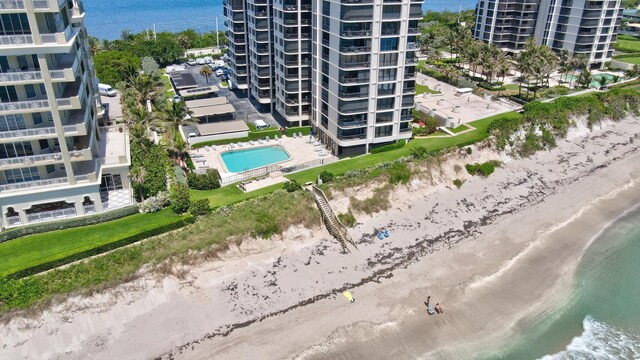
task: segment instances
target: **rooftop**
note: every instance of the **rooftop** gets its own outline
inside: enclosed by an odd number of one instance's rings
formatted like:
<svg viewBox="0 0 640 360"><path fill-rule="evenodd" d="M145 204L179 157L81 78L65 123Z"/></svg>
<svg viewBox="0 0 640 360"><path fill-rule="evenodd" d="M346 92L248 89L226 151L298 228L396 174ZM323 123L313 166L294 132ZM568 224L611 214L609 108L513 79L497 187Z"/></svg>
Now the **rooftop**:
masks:
<svg viewBox="0 0 640 360"><path fill-rule="evenodd" d="M209 123L197 124L196 126L201 136L221 134L237 132L248 131L249 129L247 125L241 120L232 120L228 121L224 121Z"/></svg>

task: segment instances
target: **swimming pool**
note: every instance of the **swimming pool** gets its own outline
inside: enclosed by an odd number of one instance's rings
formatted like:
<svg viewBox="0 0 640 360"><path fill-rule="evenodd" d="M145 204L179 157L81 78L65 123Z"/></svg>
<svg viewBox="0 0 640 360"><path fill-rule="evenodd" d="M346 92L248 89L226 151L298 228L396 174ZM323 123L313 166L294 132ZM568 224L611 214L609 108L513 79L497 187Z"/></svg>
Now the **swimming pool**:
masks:
<svg viewBox="0 0 640 360"><path fill-rule="evenodd" d="M601 73L592 75L592 80L589 85L589 87L594 88L600 88L601 84L600 83L601 78L606 78L611 82L607 83L610 85L613 84L613 81L616 75L608 73ZM563 75L559 78L566 82L570 82L575 84L578 77L573 75ZM623 80L622 77L618 77L618 81Z"/></svg>
<svg viewBox="0 0 640 360"><path fill-rule="evenodd" d="M250 149L236 150L225 152L221 154L222 161L229 172L237 173L289 160L291 157L283 147L279 146L267 146Z"/></svg>

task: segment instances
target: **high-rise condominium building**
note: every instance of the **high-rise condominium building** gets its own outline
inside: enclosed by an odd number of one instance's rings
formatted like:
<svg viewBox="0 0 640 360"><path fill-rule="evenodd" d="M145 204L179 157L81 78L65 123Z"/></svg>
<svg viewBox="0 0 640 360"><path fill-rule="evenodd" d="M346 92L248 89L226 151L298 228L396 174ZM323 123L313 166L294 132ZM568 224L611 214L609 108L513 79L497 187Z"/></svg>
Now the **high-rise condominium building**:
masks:
<svg viewBox="0 0 640 360"><path fill-rule="evenodd" d="M506 51L514 53L522 50L527 38L534 37L537 43L546 45L557 51L566 50L573 53L586 55L592 67L600 67L611 60L613 50L610 46L615 42L622 14L621 0L603 1L577 0L479 0L476 10L476 22L474 32L475 38L495 44Z"/></svg>
<svg viewBox="0 0 640 360"><path fill-rule="evenodd" d="M98 101L97 84L92 67L85 29L83 25L84 11L80 0L43 0L35 1L10 0L0 2L0 206L2 212L0 225L4 228L101 212L128 204L132 202L128 169L130 162L127 129L115 127L100 127L97 120L103 113Z"/></svg>
<svg viewBox="0 0 640 360"><path fill-rule="evenodd" d="M225 0L225 9L230 45L231 81L236 88L248 90L249 96L276 112L292 125L310 124L317 135L338 155L367 153L372 147L411 137L410 123L415 94L416 37L419 33L418 22L422 18L421 1L345 0L314 1L308 0Z"/></svg>

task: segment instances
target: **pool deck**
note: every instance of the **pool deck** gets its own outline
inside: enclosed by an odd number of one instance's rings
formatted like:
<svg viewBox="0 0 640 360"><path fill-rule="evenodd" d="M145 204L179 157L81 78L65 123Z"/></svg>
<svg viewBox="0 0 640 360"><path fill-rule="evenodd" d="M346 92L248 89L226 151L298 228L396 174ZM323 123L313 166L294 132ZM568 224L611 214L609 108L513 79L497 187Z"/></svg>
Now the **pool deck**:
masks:
<svg viewBox="0 0 640 360"><path fill-rule="evenodd" d="M290 155L292 159L277 163L283 166L291 166L321 159L325 159L333 157L329 151L322 145L315 145L309 142L309 137L297 138L287 137L285 136L278 140L272 139L268 142L263 139L260 145L256 140L252 146L247 142L242 143L242 147L237 145L233 148L229 145L218 145L215 150L212 148L201 148L189 151L196 168L214 168L218 170L222 178L230 176L234 174L227 171L220 154L233 150L242 150L270 146L282 146Z"/></svg>

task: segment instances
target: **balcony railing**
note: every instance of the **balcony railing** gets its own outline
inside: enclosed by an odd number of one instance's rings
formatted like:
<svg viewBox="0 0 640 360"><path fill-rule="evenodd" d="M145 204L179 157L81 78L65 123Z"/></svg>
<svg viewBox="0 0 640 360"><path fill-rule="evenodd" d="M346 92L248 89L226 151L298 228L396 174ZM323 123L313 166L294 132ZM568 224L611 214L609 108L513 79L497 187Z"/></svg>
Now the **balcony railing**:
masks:
<svg viewBox="0 0 640 360"><path fill-rule="evenodd" d="M5 46L17 46L30 45L34 44L33 36L29 34L30 35L6 35L0 36L0 45Z"/></svg>
<svg viewBox="0 0 640 360"><path fill-rule="evenodd" d="M417 49L417 44L414 42L408 42L407 45L407 49Z"/></svg>
<svg viewBox="0 0 640 360"><path fill-rule="evenodd" d="M367 137L366 132L365 134L347 135L342 135L338 134L338 139L340 140L344 140L348 141L353 140L366 139Z"/></svg>
<svg viewBox="0 0 640 360"><path fill-rule="evenodd" d="M369 93L366 91L364 92L359 92L355 93L351 92L339 92L339 97L344 98L358 98L360 97L367 98L369 97Z"/></svg>
<svg viewBox="0 0 640 360"><path fill-rule="evenodd" d="M20 225L21 223L21 221L20 216L7 216L7 221L10 227L11 226Z"/></svg>
<svg viewBox="0 0 640 360"><path fill-rule="evenodd" d="M339 77L339 82L344 83L365 83L370 82L370 78L368 77L346 77L342 76L344 77Z"/></svg>
<svg viewBox="0 0 640 360"><path fill-rule="evenodd" d="M66 44L71 38L74 32L70 24L64 31L48 34L41 34L41 40L43 44Z"/></svg>
<svg viewBox="0 0 640 360"><path fill-rule="evenodd" d="M35 213L31 214L27 214L27 218L30 223L40 222L66 218L71 217L76 217L76 208L70 208L68 209L64 209Z"/></svg>
<svg viewBox="0 0 640 360"><path fill-rule="evenodd" d="M341 52L357 52L355 53L362 52L369 52L371 51L371 47L369 46L341 46L340 49Z"/></svg>
<svg viewBox="0 0 640 360"><path fill-rule="evenodd" d="M4 73L0 73L0 83L6 83L25 82L38 81L42 80L42 75L41 71L29 70L24 71L20 70L10 70Z"/></svg>
<svg viewBox="0 0 640 360"><path fill-rule="evenodd" d="M338 126L344 128L346 128L359 127L365 126L369 123L366 121L360 120L358 121L354 121L346 122L338 121Z"/></svg>
<svg viewBox="0 0 640 360"><path fill-rule="evenodd" d="M14 158L2 159L0 161L0 167L13 167L17 165L21 166L28 165L39 165L47 163L54 163L63 161L62 154L58 152L59 153L53 153L34 155L18 157Z"/></svg>
<svg viewBox="0 0 640 360"><path fill-rule="evenodd" d="M7 10L24 10L25 6L24 1L16 0L7 0L3 1L0 1L0 11Z"/></svg>
<svg viewBox="0 0 640 360"><path fill-rule="evenodd" d="M401 121L409 121L413 119L413 116L411 115L401 115Z"/></svg>
<svg viewBox="0 0 640 360"><path fill-rule="evenodd" d="M342 68L352 68L365 67L369 67L370 63L370 61L365 61L363 62L340 62L339 65Z"/></svg>
<svg viewBox="0 0 640 360"><path fill-rule="evenodd" d="M32 181L0 185L0 192L4 192L19 191L28 189L37 188L56 186L67 184L69 183L68 179L65 177L61 178L49 179L44 180L40 180Z"/></svg>
<svg viewBox="0 0 640 360"><path fill-rule="evenodd" d="M371 30L346 30L341 32L341 36L346 37L366 37L371 36Z"/></svg>
<svg viewBox="0 0 640 360"><path fill-rule="evenodd" d="M56 130L55 127L42 127L44 128L26 129L20 130L6 131L0 132L0 139L29 138L34 138L47 136L49 135L56 134Z"/></svg>
<svg viewBox="0 0 640 360"><path fill-rule="evenodd" d="M0 103L0 112L28 111L32 111L35 112L48 109L49 108L49 104L48 100L42 99L32 100L14 102L4 103Z"/></svg>

